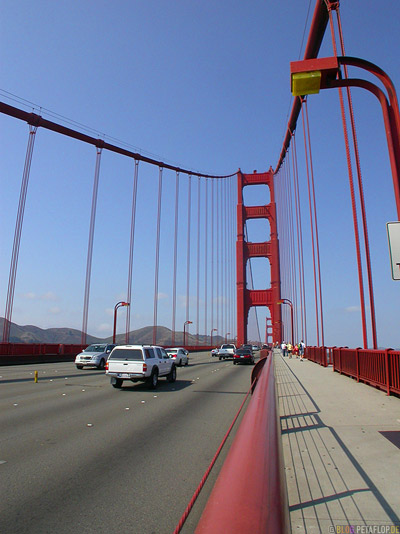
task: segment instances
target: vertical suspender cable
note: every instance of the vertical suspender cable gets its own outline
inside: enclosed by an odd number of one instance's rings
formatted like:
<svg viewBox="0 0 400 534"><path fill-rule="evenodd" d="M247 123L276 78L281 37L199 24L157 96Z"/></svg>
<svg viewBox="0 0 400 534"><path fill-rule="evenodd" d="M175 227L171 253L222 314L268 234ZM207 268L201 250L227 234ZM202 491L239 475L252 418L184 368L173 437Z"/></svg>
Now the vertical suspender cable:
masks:
<svg viewBox="0 0 400 534"><path fill-rule="evenodd" d="M18 261L20 244L26 199L31 165L36 131L38 126L29 125L29 135L26 154L20 193L14 237L12 255L10 266L10 270L7 295L5 313L5 319L3 325L3 342L9 342L10 329L11 325L15 286Z"/></svg>
<svg viewBox="0 0 400 534"><path fill-rule="evenodd" d="M98 187L100 166L102 150L101 148L97 147L95 173L94 179L92 199L91 216L89 234L87 260L86 273L83 315L81 342L82 344L86 344L88 316L88 310L90 290L92 257L93 253L93 245L95 224L97 203Z"/></svg>
<svg viewBox="0 0 400 534"><path fill-rule="evenodd" d="M286 263L287 285L285 295L287 295L287 298L292 299L292 274L291 263L292 259L291 248L291 230L290 219L291 215L290 204L290 166L287 164L286 169L285 184L285 198L286 214L285 218L286 222Z"/></svg>
<svg viewBox="0 0 400 534"><path fill-rule="evenodd" d="M295 212L293 207L295 202L295 197L293 189L290 169L290 165L288 165L288 174L289 214L290 238L291 262L291 271L292 279L291 290L292 300L294 311L294 316L292 338L292 344L295 345L297 337L297 315L298 311L297 298L297 282L295 260L296 260L295 247L295 241L294 218Z"/></svg>
<svg viewBox="0 0 400 534"><path fill-rule="evenodd" d="M125 334L126 343L129 344L130 342L130 322L132 303L132 282L133 260L134 245L135 231L136 209L137 190L138 180L138 171L139 161L135 159L134 178L133 182L132 201L131 220L130 243L129 257L128 276L127 302L131 305L127 306L126 323L126 336Z"/></svg>
<svg viewBox="0 0 400 534"><path fill-rule="evenodd" d="M208 319L207 308L208 302L207 298L208 290L208 185L209 179L205 178L205 206L204 229L204 285L204 331L206 336L208 332ZM205 342L207 342L205 337ZM210 341L211 344L211 338Z"/></svg>
<svg viewBox="0 0 400 534"><path fill-rule="evenodd" d="M179 202L179 173L177 170L176 174L175 191L175 214L174 237L174 250L173 273L173 294L172 317L172 345L175 345L176 321L176 292L177 270L177 248L178 226Z"/></svg>
<svg viewBox="0 0 400 534"><path fill-rule="evenodd" d="M221 227L220 231L221 235L220 244L221 242L220 255L220 272L221 280L220 284L221 310L221 320L222 328L226 335L227 331L228 333L226 322L226 312L224 295L225 277L225 246L226 228L225 207L224 188L225 184L225 180L221 180L220 186L221 192Z"/></svg>
<svg viewBox="0 0 400 534"><path fill-rule="evenodd" d="M346 88L353 142L354 153L356 164L360 205L361 215L363 228L364 244L366 261L371 319L371 328L373 348L377 349L377 342L376 323L374 297L369 243L365 204L360 160L358 146L353 105L352 102L350 86ZM339 10L339 5L335 5L338 23L339 36L341 47L341 54L345 57L345 52L343 35ZM331 9L334 6L328 5L329 18L335 57L337 55L337 49ZM347 66L344 64L344 78L348 79L348 73ZM339 87L339 92L342 99L342 89ZM367 344L363 346L367 349Z"/></svg>
<svg viewBox="0 0 400 534"><path fill-rule="evenodd" d="M228 180L226 180L226 202L227 206L226 210L227 224L226 254L226 310L226 314L227 328L231 333L231 338L234 339L234 332L231 327L230 314L230 300L229 296L230 280L230 260L229 256L230 248L230 240L231 236L230 227L230 214L229 193L229 189L230 184Z"/></svg>
<svg viewBox="0 0 400 534"><path fill-rule="evenodd" d="M295 308L296 314L296 327L298 323L298 319L300 319L300 325L302 334L303 334L304 328L302 308L302 294L303 286L302 288L301 265L300 238L299 211L300 206L299 205L298 190L296 186L297 175L296 173L297 169L296 154L294 147L294 135L292 135L292 141L293 145L292 156L293 178L292 183L294 204L295 208L294 213L296 224L295 223L296 237L296 246L295 244L297 263L297 267L296 280L298 275L299 284L298 293L296 288L296 304ZM302 339L304 339L304 335L302 335Z"/></svg>
<svg viewBox="0 0 400 534"><path fill-rule="evenodd" d="M317 346L320 346L320 340L319 317L317 284L316 269L316 252L314 226L313 204L312 201L312 191L310 177L309 160L308 156L307 143L306 129L304 111L304 101L302 101L302 105L301 109L302 113L302 118L304 141L305 154L306 166L307 177L308 195L309 202L310 224L312 247L313 268L314 282L314 298L315 304L316 326Z"/></svg>
<svg viewBox="0 0 400 534"><path fill-rule="evenodd" d="M297 153L296 141L294 133L292 137L295 166L295 181L296 179L295 187L297 199L298 213L299 244L299 267L300 289L301 311L302 338L307 346L307 328L306 305L306 290L305 285L304 262L303 239L300 195L298 170Z"/></svg>
<svg viewBox="0 0 400 534"><path fill-rule="evenodd" d="M197 285L196 290L197 288L196 311L196 344L199 345L199 329L200 315L199 317L200 309L199 305L200 299L200 199L200 192L201 194L200 185L200 179L198 176L197 199Z"/></svg>
<svg viewBox="0 0 400 534"><path fill-rule="evenodd" d="M324 331L322 289L321 271L320 262L319 242L318 225L316 205L315 184L314 179L313 164L311 147L311 143L309 123L308 114L307 103L305 100L304 104L306 121L308 143L309 155L310 167L312 190L313 202L316 246L317 266L318 273L319 295L320 319L321 339L321 343L323 347L325 345L324 340Z"/></svg>
<svg viewBox="0 0 400 534"><path fill-rule="evenodd" d="M210 309L211 315L211 328L214 329L214 253L215 249L214 242L214 223L215 201L215 180L212 180L211 183L211 296L210 301L211 311ZM220 334L217 329L218 336Z"/></svg>
<svg viewBox="0 0 400 534"><path fill-rule="evenodd" d="M232 179L230 179L229 198L230 214L229 212L230 220L230 228L229 251L229 260L228 260L230 268L230 281L229 283L230 293L229 297L230 301L230 329L233 333L234 338L236 336L236 332L234 316L234 300L233 296L234 294L235 282L233 274L234 256L233 252L234 240L234 230L233 209L234 203L233 194Z"/></svg>
<svg viewBox="0 0 400 534"><path fill-rule="evenodd" d="M161 220L162 188L162 178L163 168L159 167L158 199L157 220L156 250L155 265L155 276L154 299L154 309L153 332L153 344L156 345L157 333L157 322L158 300L158 293L159 271L159 259L160 237Z"/></svg>
<svg viewBox="0 0 400 534"><path fill-rule="evenodd" d="M190 281L190 254L191 232L191 175L188 176L188 209L187 240L187 268L186 291L186 321L190 320L189 319L189 303Z"/></svg>
<svg viewBox="0 0 400 534"><path fill-rule="evenodd" d="M236 178L232 178L232 229L232 274L233 282L232 287L234 307L234 325L235 335L239 334L238 333L237 328L237 301L236 278L236 250L237 228L237 220L236 197L236 191L237 187L236 182Z"/></svg>
<svg viewBox="0 0 400 534"><path fill-rule="evenodd" d="M216 308L216 327L219 332L221 328L221 335L224 336L224 333L219 321L219 274L220 254L220 250L219 246L220 240L220 227L219 223L221 214L220 205L219 206L220 200L219 190L220 182L219 179L216 183L216 202L217 206L216 211L216 264L216 298L215 302Z"/></svg>

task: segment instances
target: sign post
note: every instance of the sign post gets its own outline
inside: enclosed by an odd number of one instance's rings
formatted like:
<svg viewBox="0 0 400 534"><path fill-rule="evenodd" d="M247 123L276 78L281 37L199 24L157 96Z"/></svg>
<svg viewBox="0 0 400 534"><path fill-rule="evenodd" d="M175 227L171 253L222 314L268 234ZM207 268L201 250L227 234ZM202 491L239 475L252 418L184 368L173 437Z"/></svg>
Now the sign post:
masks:
<svg viewBox="0 0 400 534"><path fill-rule="evenodd" d="M391 222L387 223L387 229L389 248L391 266L392 278L394 280L400 280L400 221L395 222Z"/></svg>

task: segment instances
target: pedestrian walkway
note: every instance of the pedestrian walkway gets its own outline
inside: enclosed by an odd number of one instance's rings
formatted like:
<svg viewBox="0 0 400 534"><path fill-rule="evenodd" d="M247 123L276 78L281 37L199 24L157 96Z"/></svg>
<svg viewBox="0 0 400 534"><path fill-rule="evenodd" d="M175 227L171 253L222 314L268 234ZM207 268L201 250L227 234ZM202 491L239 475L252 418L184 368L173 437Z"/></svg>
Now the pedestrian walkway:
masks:
<svg viewBox="0 0 400 534"><path fill-rule="evenodd" d="M384 392L334 372L331 367L325 368L306 360L283 358L279 350L275 350L275 367L280 410L283 446L292 534L303 533L358 532L350 526L364 526L359 532L389 532L400 533L400 398L386 396Z"/></svg>

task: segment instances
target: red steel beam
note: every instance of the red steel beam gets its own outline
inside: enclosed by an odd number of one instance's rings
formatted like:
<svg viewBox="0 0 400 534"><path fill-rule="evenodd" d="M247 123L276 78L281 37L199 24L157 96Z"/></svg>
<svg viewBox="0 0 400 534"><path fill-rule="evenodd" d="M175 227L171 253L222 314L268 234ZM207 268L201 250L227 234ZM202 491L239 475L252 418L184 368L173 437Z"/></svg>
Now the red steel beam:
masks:
<svg viewBox="0 0 400 534"><path fill-rule="evenodd" d="M61 134L95 146L100 149L104 149L154 165L186 174L194 176L209 178L228 178L234 176L236 173L228 175L208 175L192 171L178 167L153 159L106 142L101 139L92 137L72 129L46 119L34 113L29 113L0 101L0 112L18 119L25 121L32 126L41 127Z"/></svg>
<svg viewBox="0 0 400 534"><path fill-rule="evenodd" d="M317 0L315 7L309 35L303 60L317 58L325 32L329 19L328 11L324 0ZM285 158L286 153L290 143L291 137L296 128L298 118L301 108L301 101L300 97L295 97L288 125L288 127L281 152L279 160L274 172L276 174L279 170Z"/></svg>

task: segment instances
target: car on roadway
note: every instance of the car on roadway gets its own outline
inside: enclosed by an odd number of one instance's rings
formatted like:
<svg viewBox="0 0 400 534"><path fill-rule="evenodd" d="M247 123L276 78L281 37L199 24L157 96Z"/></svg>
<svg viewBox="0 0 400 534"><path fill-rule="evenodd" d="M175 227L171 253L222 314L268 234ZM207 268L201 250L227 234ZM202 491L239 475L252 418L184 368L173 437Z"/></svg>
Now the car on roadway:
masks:
<svg viewBox="0 0 400 534"><path fill-rule="evenodd" d="M139 381L146 382L151 389L157 388L159 377L166 377L169 382L175 382L176 378L176 366L174 361L162 347L150 345L118 345L113 349L108 358L106 364L106 374L110 376L111 384L114 388L122 388L124 380L129 380L134 383Z"/></svg>
<svg viewBox="0 0 400 534"><path fill-rule="evenodd" d="M233 363L234 365L238 363L245 363L249 364L254 365L255 361L253 353L251 349L241 347L241 348L235 350L234 354L233 355Z"/></svg>
<svg viewBox="0 0 400 534"><path fill-rule="evenodd" d="M105 368L105 364L109 355L116 345L115 344L99 343L89 345L84 351L77 355L75 359L75 364L78 369L83 369L83 367L94 367L101 370Z"/></svg>
<svg viewBox="0 0 400 534"><path fill-rule="evenodd" d="M175 347L177 348L167 348L165 349L170 358L174 360L176 365L180 367L183 365L187 366L189 363L189 359L188 352L186 349L179 347Z"/></svg>
<svg viewBox="0 0 400 534"><path fill-rule="evenodd" d="M232 358L234 353L237 347L233 344L223 344L219 350L218 353L219 360L225 359L228 358Z"/></svg>
<svg viewBox="0 0 400 534"><path fill-rule="evenodd" d="M259 351L260 349L261 348L257 345L252 345L252 349L254 353L254 351Z"/></svg>
<svg viewBox="0 0 400 534"><path fill-rule="evenodd" d="M253 352L253 346L250 344L244 344L239 348L248 349L252 352Z"/></svg>
<svg viewBox="0 0 400 534"><path fill-rule="evenodd" d="M219 349L217 348L215 348L211 350L211 356L213 357L217 357L219 352Z"/></svg>

